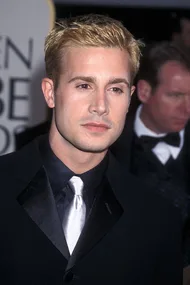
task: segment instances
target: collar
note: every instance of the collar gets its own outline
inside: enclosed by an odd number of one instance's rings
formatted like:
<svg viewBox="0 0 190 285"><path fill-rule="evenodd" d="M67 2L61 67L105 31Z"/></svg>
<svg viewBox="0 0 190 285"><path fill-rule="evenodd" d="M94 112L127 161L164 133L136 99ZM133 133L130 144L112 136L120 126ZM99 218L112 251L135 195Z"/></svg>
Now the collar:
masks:
<svg viewBox="0 0 190 285"><path fill-rule="evenodd" d="M154 152L160 161L164 164L166 163L170 156L171 154L173 158L176 159L180 152L183 146L184 142L184 129L183 129L179 132L180 138L180 146L178 147L171 146L164 142L160 142L154 147L152 151ZM158 134L157 134L146 127L142 121L140 117L141 112L142 108L142 103L138 108L136 112L134 124L134 130L137 136L139 137L143 135L147 135L153 137L161 137L166 135L166 133Z"/></svg>
<svg viewBox="0 0 190 285"><path fill-rule="evenodd" d="M55 195L64 188L72 176L78 176L83 180L84 186L84 192L92 191L98 187L102 181L106 171L108 163L108 155L105 156L105 157L97 166L90 170L86 172L79 175L76 174L71 170L55 155L50 146L49 141L48 135L47 135L43 137L43 138L40 142L39 147L42 158L43 163L47 172L50 182L54 195Z"/></svg>

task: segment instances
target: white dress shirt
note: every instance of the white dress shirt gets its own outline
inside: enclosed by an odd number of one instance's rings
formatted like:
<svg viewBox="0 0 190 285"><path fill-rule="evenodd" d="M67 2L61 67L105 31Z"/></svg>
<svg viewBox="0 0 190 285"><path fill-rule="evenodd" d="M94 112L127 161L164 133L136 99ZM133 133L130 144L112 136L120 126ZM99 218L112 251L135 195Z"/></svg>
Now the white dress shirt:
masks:
<svg viewBox="0 0 190 285"><path fill-rule="evenodd" d="M184 129L183 129L179 132L180 138L180 145L179 147L175 147L168 144L164 142L159 142L152 150L154 154L155 154L162 164L166 164L171 155L175 160L177 158L183 146L184 142ZM166 135L166 133L158 134L157 134L146 127L142 121L140 117L140 114L142 109L142 105L140 105L137 110L136 113L134 125L134 130L137 136L140 137L144 135L145 135L153 137L161 137Z"/></svg>

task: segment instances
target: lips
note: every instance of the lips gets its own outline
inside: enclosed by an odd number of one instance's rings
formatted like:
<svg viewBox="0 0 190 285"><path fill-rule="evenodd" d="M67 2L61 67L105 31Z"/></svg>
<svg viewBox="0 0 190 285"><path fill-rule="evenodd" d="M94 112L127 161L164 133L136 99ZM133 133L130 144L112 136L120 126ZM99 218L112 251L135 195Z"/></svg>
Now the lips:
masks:
<svg viewBox="0 0 190 285"><path fill-rule="evenodd" d="M103 123L89 122L88 123L81 125L88 129L92 131L102 132L107 130L110 129L110 126L106 124Z"/></svg>
<svg viewBox="0 0 190 285"><path fill-rule="evenodd" d="M83 125L85 126L89 126L100 127L109 129L110 127L106 124L100 123L90 122Z"/></svg>

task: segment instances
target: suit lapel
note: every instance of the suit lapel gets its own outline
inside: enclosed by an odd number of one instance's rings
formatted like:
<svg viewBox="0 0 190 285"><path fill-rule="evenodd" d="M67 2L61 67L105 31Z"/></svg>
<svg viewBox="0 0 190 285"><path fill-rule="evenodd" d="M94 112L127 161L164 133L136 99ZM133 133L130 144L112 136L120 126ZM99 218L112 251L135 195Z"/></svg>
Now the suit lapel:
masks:
<svg viewBox="0 0 190 285"><path fill-rule="evenodd" d="M64 256L67 259L69 259L69 253L67 245L64 236L59 218L50 185L44 168L42 167L37 173L25 190L19 195L18 199L19 203L23 206L27 213L54 245Z"/></svg>
<svg viewBox="0 0 190 285"><path fill-rule="evenodd" d="M68 270L72 267L96 245L111 229L121 216L123 211L120 205L117 201L109 183L106 177L100 189L97 189L97 195L93 204L91 211L87 220L85 226L71 257L68 263L67 270Z"/></svg>
<svg viewBox="0 0 190 285"><path fill-rule="evenodd" d="M25 210L32 220L44 234L45 239L47 237L59 251L68 261L67 269L72 267L94 248L106 234L108 234L111 229L117 222L121 216L123 211L116 197L117 197L118 187L115 189L112 188L113 182L109 183L109 174L101 186L101 189L97 189L97 194L85 226L73 253L70 257L65 239L60 222L51 188L44 168L41 161L37 145L33 143L29 146L28 146L22 156L23 160L28 156L28 152L32 153L31 157L31 161L24 161L22 165L29 165L31 170L30 172L26 168L23 168L24 175L22 175L19 189L17 189L15 193L19 203ZM111 175L114 181L114 185L117 185L117 181L115 178L115 173L110 163L109 164L109 168L111 167L112 171ZM20 179L21 170L18 170L18 175Z"/></svg>
<svg viewBox="0 0 190 285"><path fill-rule="evenodd" d="M146 148L142 149L144 150L144 158L145 162L147 160L148 163L152 163L152 165L156 165L157 168L159 173L167 172L165 165L163 164L162 163L156 155L151 149L147 149Z"/></svg>

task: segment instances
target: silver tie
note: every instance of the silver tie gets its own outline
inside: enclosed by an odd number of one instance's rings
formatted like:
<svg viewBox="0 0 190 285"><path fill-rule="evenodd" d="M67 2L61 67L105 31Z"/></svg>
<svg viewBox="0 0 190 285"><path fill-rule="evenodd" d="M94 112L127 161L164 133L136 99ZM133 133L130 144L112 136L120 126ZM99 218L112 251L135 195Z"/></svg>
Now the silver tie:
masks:
<svg viewBox="0 0 190 285"><path fill-rule="evenodd" d="M74 192L74 196L69 206L66 217L65 218L62 225L65 236L69 250L70 254L72 253L75 246L78 240L85 223L86 211L86 206L83 200L82 195L84 184L80 177L74 176L70 179L69 184Z"/></svg>

